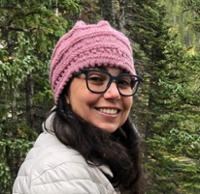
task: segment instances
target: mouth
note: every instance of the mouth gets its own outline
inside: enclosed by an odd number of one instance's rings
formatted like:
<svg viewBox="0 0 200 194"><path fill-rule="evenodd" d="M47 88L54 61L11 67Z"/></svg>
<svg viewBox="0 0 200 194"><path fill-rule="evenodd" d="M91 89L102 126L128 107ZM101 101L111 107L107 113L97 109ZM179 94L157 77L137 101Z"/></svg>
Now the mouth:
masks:
<svg viewBox="0 0 200 194"><path fill-rule="evenodd" d="M104 114L112 115L115 115L119 113L120 111L120 109L116 108L97 108L95 109Z"/></svg>

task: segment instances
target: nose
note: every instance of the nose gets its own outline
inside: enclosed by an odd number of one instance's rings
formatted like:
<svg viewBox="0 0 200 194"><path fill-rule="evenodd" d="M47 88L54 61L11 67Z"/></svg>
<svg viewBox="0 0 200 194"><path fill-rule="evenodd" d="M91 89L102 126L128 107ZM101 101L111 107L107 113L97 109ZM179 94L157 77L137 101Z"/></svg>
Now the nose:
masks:
<svg viewBox="0 0 200 194"><path fill-rule="evenodd" d="M119 99L121 95L120 94L117 87L116 83L112 82L108 89L107 90L104 94L104 98L109 99Z"/></svg>

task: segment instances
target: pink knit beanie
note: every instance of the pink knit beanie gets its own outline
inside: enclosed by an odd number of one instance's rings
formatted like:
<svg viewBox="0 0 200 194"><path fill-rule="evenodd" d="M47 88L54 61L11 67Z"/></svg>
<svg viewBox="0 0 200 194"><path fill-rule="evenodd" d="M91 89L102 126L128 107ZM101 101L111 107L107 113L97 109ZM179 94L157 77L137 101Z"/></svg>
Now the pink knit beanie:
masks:
<svg viewBox="0 0 200 194"><path fill-rule="evenodd" d="M127 37L122 33L111 27L107 21L102 20L96 24L86 24L82 21L78 21L70 31L62 36L55 46L51 59L50 70L50 80L55 102L56 103L65 86L73 75L73 73L78 72L85 68L98 66L115 67L125 70L131 74L136 74L133 62L132 49L129 41Z"/></svg>

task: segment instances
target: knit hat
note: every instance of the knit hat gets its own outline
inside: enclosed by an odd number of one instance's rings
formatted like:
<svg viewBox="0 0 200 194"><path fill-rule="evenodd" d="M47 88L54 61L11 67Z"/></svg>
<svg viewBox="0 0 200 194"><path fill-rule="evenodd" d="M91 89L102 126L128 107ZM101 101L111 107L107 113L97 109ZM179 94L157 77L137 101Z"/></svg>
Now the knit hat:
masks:
<svg viewBox="0 0 200 194"><path fill-rule="evenodd" d="M65 86L73 75L73 73L78 72L85 68L101 66L110 67L116 67L125 70L133 75L136 74L133 61L132 53L132 49L129 41L127 37L122 33L111 27L107 21L102 20L96 24L86 24L82 21L78 21L71 30L67 33L63 35L57 43L53 51L50 64L50 80L55 102L56 103Z"/></svg>

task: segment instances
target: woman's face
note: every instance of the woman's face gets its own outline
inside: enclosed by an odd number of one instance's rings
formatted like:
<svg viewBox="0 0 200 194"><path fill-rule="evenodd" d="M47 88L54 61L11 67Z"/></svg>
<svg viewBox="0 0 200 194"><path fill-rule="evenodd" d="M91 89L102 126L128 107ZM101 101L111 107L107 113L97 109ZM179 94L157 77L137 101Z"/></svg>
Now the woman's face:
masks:
<svg viewBox="0 0 200 194"><path fill-rule="evenodd" d="M127 119L133 102L132 97L125 97L120 95L115 82L112 82L110 86L106 92L102 94L93 93L87 89L85 78L75 77L72 81L69 88L68 94L66 98L67 102L71 105L73 111L82 118L86 121L101 129L111 133L115 131L121 126L122 126ZM108 72L113 76L119 75L122 71L117 68L106 68L107 72Z"/></svg>

